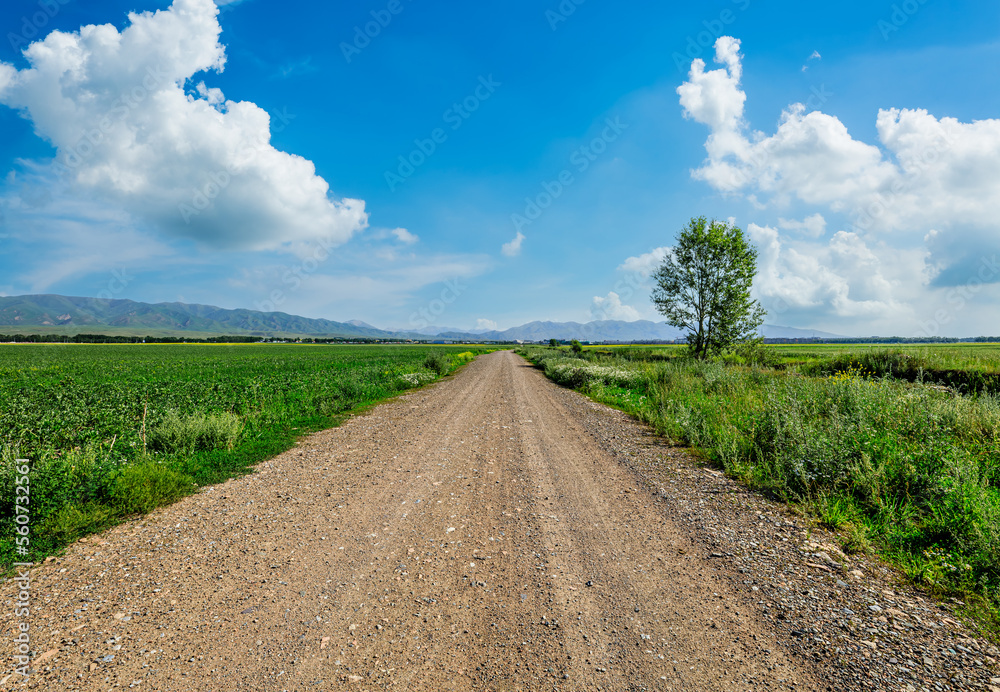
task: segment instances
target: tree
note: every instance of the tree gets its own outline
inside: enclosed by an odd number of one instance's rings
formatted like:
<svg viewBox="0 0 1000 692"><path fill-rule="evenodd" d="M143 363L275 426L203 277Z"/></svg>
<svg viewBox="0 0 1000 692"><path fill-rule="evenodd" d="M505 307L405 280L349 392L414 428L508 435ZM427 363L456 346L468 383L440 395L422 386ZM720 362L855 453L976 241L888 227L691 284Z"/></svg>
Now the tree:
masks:
<svg viewBox="0 0 1000 692"><path fill-rule="evenodd" d="M700 217L692 219L679 235L675 244L654 274L655 286L651 297L658 310L671 325L687 331L687 344L696 357L703 358L737 343L755 340L766 313L750 294L757 267L757 250L748 241L741 229L732 225Z"/></svg>
<svg viewBox="0 0 1000 692"><path fill-rule="evenodd" d="M574 339L571 342L571 349L573 353L579 355L583 350L583 346L578 340Z"/></svg>
<svg viewBox="0 0 1000 692"><path fill-rule="evenodd" d="M549 342L549 346L552 348L556 348L559 346L559 342L556 338L551 338Z"/></svg>

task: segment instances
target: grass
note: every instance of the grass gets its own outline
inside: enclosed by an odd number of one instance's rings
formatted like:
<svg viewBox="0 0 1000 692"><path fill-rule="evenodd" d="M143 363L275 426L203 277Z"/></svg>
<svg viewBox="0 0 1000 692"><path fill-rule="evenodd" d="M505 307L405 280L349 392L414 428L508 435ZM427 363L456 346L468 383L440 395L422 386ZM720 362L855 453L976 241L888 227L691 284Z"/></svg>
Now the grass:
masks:
<svg viewBox="0 0 1000 692"><path fill-rule="evenodd" d="M15 561L38 561L80 537L185 497L200 487L249 472L255 464L289 448L300 435L334 425L348 412L356 411L452 372L479 353L493 349L445 346L247 345L0 345L0 572ZM16 555L14 514L17 459L29 459L30 515L30 548L27 555Z"/></svg>
<svg viewBox="0 0 1000 692"><path fill-rule="evenodd" d="M901 567L912 579L942 594L959 595L976 606L978 618L996 634L1000 628L1000 398L989 387L969 387L975 376L952 388L936 385L931 377L912 377L916 361L918 373L940 372L935 366L976 361L987 376L998 350L977 352L975 361L959 353L888 352L884 348L822 353L797 365L749 366L730 355L717 362L699 362L659 349L591 350L574 359L565 350L521 349L554 380L638 416L668 438L695 448L700 455L750 486L769 491L805 509L830 528L843 531L847 549L866 550L870 546Z"/></svg>

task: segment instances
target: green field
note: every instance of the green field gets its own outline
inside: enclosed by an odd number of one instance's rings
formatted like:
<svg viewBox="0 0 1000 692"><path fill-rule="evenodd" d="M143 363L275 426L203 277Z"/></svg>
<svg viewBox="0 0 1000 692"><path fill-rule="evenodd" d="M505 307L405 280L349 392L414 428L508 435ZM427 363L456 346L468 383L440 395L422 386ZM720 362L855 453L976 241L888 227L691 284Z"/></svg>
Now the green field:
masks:
<svg viewBox="0 0 1000 692"><path fill-rule="evenodd" d="M246 345L0 345L0 569L15 561L38 560L79 537L193 492L197 486L215 483L246 472L256 463L289 448L300 434L332 426L347 412L430 382L488 349L459 346L321 346ZM26 556L15 555L15 487L17 458L30 460L30 549Z"/></svg>
<svg viewBox="0 0 1000 692"><path fill-rule="evenodd" d="M1000 344L990 343L961 343L957 344L925 345L871 345L841 344L793 345L774 345L767 347L776 352L784 363L793 364L820 363L842 355L851 355L890 350L910 355L919 360L930 370L971 370L996 373L1000 371Z"/></svg>
<svg viewBox="0 0 1000 692"><path fill-rule="evenodd" d="M1000 398L996 385L1000 364L1000 346L971 344L938 347L770 346L748 358L733 353L707 363L690 359L678 348L585 349L577 358L567 349L528 348L519 350L556 381L640 417L669 439L694 447L699 455L751 486L787 500L843 534L846 548L857 551L874 549L900 566L911 579L946 594L963 595L996 633L1000 631Z"/></svg>

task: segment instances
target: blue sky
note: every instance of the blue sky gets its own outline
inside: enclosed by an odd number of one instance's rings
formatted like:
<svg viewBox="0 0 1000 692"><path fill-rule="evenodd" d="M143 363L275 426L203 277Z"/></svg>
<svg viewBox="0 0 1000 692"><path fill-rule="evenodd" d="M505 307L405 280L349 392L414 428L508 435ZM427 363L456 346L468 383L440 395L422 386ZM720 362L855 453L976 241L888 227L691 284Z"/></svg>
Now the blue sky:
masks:
<svg viewBox="0 0 1000 692"><path fill-rule="evenodd" d="M734 220L761 248L761 273L756 290L773 323L851 334L956 335L996 333L1000 318L1000 70L1000 5L983 2L848 2L825 4L729 0L705 3L512 2L455 7L418 0L340 3L246 0L216 9L209 0L144 1L7 0L0 10L0 268L0 294L58 293L268 309L339 320L360 319L382 327L510 327L533 319L658 318L648 301L650 272L687 219L699 215Z"/></svg>

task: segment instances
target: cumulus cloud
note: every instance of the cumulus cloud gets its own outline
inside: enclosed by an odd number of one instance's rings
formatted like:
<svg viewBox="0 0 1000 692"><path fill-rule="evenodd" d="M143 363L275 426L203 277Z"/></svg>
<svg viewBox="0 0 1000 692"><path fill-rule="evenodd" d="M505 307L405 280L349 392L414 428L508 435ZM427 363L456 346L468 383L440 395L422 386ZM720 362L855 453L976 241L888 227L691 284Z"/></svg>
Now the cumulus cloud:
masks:
<svg viewBox="0 0 1000 692"><path fill-rule="evenodd" d="M394 237L400 242L407 245L415 244L419 241L419 237L404 228L396 228L391 231Z"/></svg>
<svg viewBox="0 0 1000 692"><path fill-rule="evenodd" d="M905 299L914 297L907 292L905 279L915 271L919 274L924 257L921 250L886 253L883 246L871 247L857 234L845 231L836 232L825 245L799 244L781 235L777 229L750 223L748 233L759 249L758 274L755 284L757 295L772 314L780 314L790 309L811 312L818 308L830 307L833 317L861 319L868 321L889 320L897 322L902 317L914 317L914 311Z"/></svg>
<svg viewBox="0 0 1000 692"><path fill-rule="evenodd" d="M778 224L781 229L795 232L806 237L818 238L824 235L826 228L826 220L821 214L816 213L807 217L800 221L796 220L788 220L783 218L779 218Z"/></svg>
<svg viewBox="0 0 1000 692"><path fill-rule="evenodd" d="M595 296L592 301L591 310L591 316L593 320L613 320L634 321L640 318L638 311L634 308L628 305L623 304L620 297L616 292L612 291L606 297Z"/></svg>
<svg viewBox="0 0 1000 692"><path fill-rule="evenodd" d="M644 278L650 277L656 269L660 266L670 250L670 247L660 247L638 256L628 257L619 268L620 270L640 275Z"/></svg>
<svg viewBox="0 0 1000 692"><path fill-rule="evenodd" d="M811 205L821 205L851 218L853 232L902 232L921 237L930 229L992 228L1000 214L1000 119L963 123L953 118L938 118L922 109L881 109L876 118L879 146L854 139L839 119L801 103L791 104L784 112L774 135L750 131L743 112L746 95L740 85L742 71L738 40L723 36L716 44L716 62L723 66L707 73L702 60L693 61L688 80L676 90L686 116L708 126L707 159L692 174L724 193L740 193L780 205L796 199Z"/></svg>
<svg viewBox="0 0 1000 692"><path fill-rule="evenodd" d="M764 305L788 323L795 310L814 327L818 321L841 331L872 333L976 334L1000 314L994 302L1000 294L1000 271L993 270L1000 248L997 220L1000 216L1000 118L966 122L934 115L924 109L881 108L875 116L876 141L857 140L837 117L820 111L826 95L820 88L808 102L788 105L773 133L753 130L745 118L740 43L725 36L716 43L715 69L708 70L702 60L693 61L687 81L676 90L685 116L707 126L706 158L691 174L725 195L743 196L759 210L795 210L799 216L782 213L775 227L750 225L751 235L760 248L760 274L755 288ZM938 333L926 326L932 315Z"/></svg>
<svg viewBox="0 0 1000 692"><path fill-rule="evenodd" d="M480 331L493 331L497 330L498 326L495 321L483 318L477 319L475 330Z"/></svg>
<svg viewBox="0 0 1000 692"><path fill-rule="evenodd" d="M30 66L20 71L0 62L0 103L18 110L58 151L56 167L64 179L89 195L108 200L169 236L189 238L210 246L229 249L304 251L320 242L325 248L342 243L368 224L363 201L332 198L328 185L307 159L276 150L270 143L270 115L251 102L227 100L221 91L193 78L201 73L223 71L226 61L216 3L211 0L175 0L167 10L129 14L129 24L120 32L112 24L83 26L75 33L55 31L23 51Z"/></svg>
<svg viewBox="0 0 1000 692"><path fill-rule="evenodd" d="M518 231L514 239L507 243L503 244L501 251L506 257L514 257L520 254L522 248L522 244L525 239L524 234Z"/></svg>
<svg viewBox="0 0 1000 692"><path fill-rule="evenodd" d="M677 89L685 116L709 126L714 134L738 130L743 126L743 113L746 94L739 88L742 72L740 49L740 41L726 35L717 39L715 61L724 68L705 72L705 61L698 59L693 61L688 80Z"/></svg>

